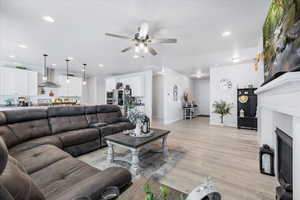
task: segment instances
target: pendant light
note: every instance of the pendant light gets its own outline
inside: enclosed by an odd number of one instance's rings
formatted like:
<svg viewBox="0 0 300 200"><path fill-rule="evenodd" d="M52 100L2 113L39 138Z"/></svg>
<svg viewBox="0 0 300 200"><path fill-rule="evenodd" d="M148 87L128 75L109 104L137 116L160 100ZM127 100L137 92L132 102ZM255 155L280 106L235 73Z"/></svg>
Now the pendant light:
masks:
<svg viewBox="0 0 300 200"><path fill-rule="evenodd" d="M87 84L86 77L86 65L88 64L83 64L83 83L81 83L85 86Z"/></svg>
<svg viewBox="0 0 300 200"><path fill-rule="evenodd" d="M68 83L70 83L69 76L69 62L70 60L68 58L64 61L66 61L67 68L67 72L66 81Z"/></svg>
<svg viewBox="0 0 300 200"><path fill-rule="evenodd" d="M47 79L47 72L46 59L48 55L46 54L42 55L44 56L44 74L42 79L44 80L42 81L46 81Z"/></svg>

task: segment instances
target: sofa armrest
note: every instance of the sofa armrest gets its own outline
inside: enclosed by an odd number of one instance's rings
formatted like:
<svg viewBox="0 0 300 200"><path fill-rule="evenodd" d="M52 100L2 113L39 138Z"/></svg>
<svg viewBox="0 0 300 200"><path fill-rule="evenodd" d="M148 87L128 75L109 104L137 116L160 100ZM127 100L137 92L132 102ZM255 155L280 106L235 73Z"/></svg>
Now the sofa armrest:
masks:
<svg viewBox="0 0 300 200"><path fill-rule="evenodd" d="M107 123L92 123L94 124L90 124L89 127L92 128L99 128L103 127L107 125Z"/></svg>

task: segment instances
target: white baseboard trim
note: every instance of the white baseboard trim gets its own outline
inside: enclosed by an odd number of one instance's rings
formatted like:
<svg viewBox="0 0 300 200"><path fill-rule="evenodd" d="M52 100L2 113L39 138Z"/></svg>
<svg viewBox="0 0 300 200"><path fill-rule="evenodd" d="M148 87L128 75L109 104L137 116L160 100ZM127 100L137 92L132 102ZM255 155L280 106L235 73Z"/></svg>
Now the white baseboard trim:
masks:
<svg viewBox="0 0 300 200"><path fill-rule="evenodd" d="M225 127L230 127L237 128L237 125L233 124L224 124ZM211 122L210 120L210 125L217 126L221 126L221 123Z"/></svg>
<svg viewBox="0 0 300 200"><path fill-rule="evenodd" d="M174 120L164 121L164 124L168 125L166 124L171 124L181 120L183 119L176 119Z"/></svg>

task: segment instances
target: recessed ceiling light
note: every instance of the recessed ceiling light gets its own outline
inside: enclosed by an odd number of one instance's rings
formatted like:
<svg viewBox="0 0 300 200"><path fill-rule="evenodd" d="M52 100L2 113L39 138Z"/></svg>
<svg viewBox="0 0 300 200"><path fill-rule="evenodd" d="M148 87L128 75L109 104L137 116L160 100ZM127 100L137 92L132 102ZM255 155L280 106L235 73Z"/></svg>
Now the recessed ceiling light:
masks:
<svg viewBox="0 0 300 200"><path fill-rule="evenodd" d="M132 57L136 59L140 57L138 55L134 55L134 56Z"/></svg>
<svg viewBox="0 0 300 200"><path fill-rule="evenodd" d="M235 57L233 58L232 59L233 63L236 63L240 62L240 58L239 57Z"/></svg>
<svg viewBox="0 0 300 200"><path fill-rule="evenodd" d="M19 44L18 47L26 49L28 47L24 44Z"/></svg>
<svg viewBox="0 0 300 200"><path fill-rule="evenodd" d="M223 38L224 37L227 37L231 35L231 32L230 31L226 31L222 33Z"/></svg>
<svg viewBox="0 0 300 200"><path fill-rule="evenodd" d="M43 18L42 16L43 20L48 21L46 22L54 23L55 21L52 17L48 16L43 16Z"/></svg>
<svg viewBox="0 0 300 200"><path fill-rule="evenodd" d="M15 56L14 55L10 55L9 58L15 58Z"/></svg>
<svg viewBox="0 0 300 200"><path fill-rule="evenodd" d="M52 66L56 66L58 64L52 64Z"/></svg>
<svg viewBox="0 0 300 200"><path fill-rule="evenodd" d="M97 65L101 68L105 66L102 64Z"/></svg>

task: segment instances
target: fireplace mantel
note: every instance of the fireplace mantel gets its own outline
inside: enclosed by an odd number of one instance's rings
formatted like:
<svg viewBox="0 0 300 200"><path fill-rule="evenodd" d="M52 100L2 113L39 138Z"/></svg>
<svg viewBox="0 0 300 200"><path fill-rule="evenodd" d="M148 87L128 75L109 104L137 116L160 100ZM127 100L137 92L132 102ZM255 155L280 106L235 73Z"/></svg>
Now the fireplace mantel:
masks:
<svg viewBox="0 0 300 200"><path fill-rule="evenodd" d="M275 111L289 115L294 116L300 117L300 72L291 72L285 74L265 85L256 90L256 94L258 95L258 107L264 107L269 109Z"/></svg>
<svg viewBox="0 0 300 200"><path fill-rule="evenodd" d="M258 95L258 140L261 145L267 144L276 150L277 144L277 140L275 132L276 128L280 128L284 130L293 138L293 199L296 200L300 199L300 192L299 188L300 184L300 171L295 169L300 169L300 72L290 72L281 76L256 90L256 94ZM276 157L274 162L277 162Z"/></svg>

